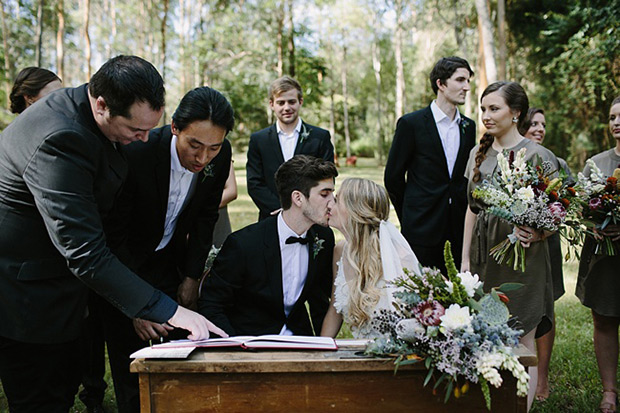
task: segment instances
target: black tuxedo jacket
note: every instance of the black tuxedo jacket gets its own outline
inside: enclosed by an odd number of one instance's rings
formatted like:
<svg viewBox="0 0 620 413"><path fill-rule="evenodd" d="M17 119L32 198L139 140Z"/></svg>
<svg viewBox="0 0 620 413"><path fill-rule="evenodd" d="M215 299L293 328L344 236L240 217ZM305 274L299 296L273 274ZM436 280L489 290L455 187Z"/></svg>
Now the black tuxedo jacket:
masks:
<svg viewBox="0 0 620 413"><path fill-rule="evenodd" d="M281 260L277 227L277 217L273 216L235 232L228 237L214 263L210 276L206 278L199 301L199 311L211 321L231 335L251 335L278 334L285 323L295 335L308 335L319 334L328 307L332 286L332 261L334 242L334 237L331 229L315 225L308 231L307 236L311 241L308 245L309 251L309 263L307 278L301 295L287 318L284 311ZM315 239L324 240L321 250L314 258ZM307 301L311 319L305 306Z"/></svg>
<svg viewBox="0 0 620 413"><path fill-rule="evenodd" d="M76 339L79 335L86 307L89 286L129 316L134 316L150 302L156 291L121 263L107 248L101 221L111 208L127 171L126 159L100 131L93 118L87 93L87 85L56 91L26 110L5 129L0 138L0 336L23 342L38 343L61 343ZM143 316L159 322L165 322L173 314L152 314Z"/></svg>
<svg viewBox="0 0 620 413"><path fill-rule="evenodd" d="M275 183L275 173L284 161L275 122L272 126L251 134L248 150L246 168L248 193L259 209L259 220L269 217L271 212L281 207ZM302 122L302 132L304 127L309 132L309 136L302 141L301 132L294 154L301 154L310 155L334 162L334 149L330 139L329 131Z"/></svg>
<svg viewBox="0 0 620 413"><path fill-rule="evenodd" d="M398 122L385 169L384 182L401 224L401 230L404 236L412 246L435 246L443 242L449 225L458 225L458 229L462 237L464 218L467 206L466 188L467 184L464 173L470 151L475 146L475 121L461 115L460 142L458 154L451 178L449 172L443 147L430 106L418 111L404 115Z"/></svg>
<svg viewBox="0 0 620 413"><path fill-rule="evenodd" d="M170 148L172 136L170 125L150 131L148 142L135 142L126 146L125 151L129 164L128 178L110 218L106 223L106 230L112 250L123 262L152 284L158 288L178 284L184 275L198 279L202 275L206 259L212 243L213 229L218 216L218 207L221 200L223 188L229 174L231 159L231 146L228 140L224 140L220 153L210 162L212 172L207 177L203 171L194 174L195 186L178 219L175 231L167 247L172 249L175 272L166 271L146 273L143 268L152 257L163 236L169 195L171 156Z"/></svg>

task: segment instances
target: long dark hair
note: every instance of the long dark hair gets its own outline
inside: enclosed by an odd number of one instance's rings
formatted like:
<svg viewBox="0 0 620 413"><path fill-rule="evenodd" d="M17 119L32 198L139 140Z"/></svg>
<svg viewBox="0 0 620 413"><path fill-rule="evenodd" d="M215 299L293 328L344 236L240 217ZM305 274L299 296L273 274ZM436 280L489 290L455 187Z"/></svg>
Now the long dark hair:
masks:
<svg viewBox="0 0 620 413"><path fill-rule="evenodd" d="M522 86L516 82L499 81L491 84L482 92L481 101L486 96L494 92L499 92L510 109L520 113L518 118L517 127L520 130L523 126L527 116L529 105L529 101L526 93ZM478 150L475 155L475 165L472 178L473 182L478 182L481 178L481 174L479 170L480 165L486 158L486 153L493 142L494 137L486 132L481 138Z"/></svg>
<svg viewBox="0 0 620 413"><path fill-rule="evenodd" d="M20 71L14 82L10 96L11 108L11 112L19 114L27 108L26 96L37 96L42 89L48 84L55 81L61 81L59 77L54 73L46 69L37 67L26 67Z"/></svg>

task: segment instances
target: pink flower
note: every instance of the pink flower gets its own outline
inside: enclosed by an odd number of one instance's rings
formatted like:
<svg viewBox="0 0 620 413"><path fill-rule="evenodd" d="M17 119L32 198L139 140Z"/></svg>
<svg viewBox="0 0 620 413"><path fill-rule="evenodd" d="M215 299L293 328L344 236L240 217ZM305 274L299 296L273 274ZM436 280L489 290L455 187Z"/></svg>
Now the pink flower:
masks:
<svg viewBox="0 0 620 413"><path fill-rule="evenodd" d="M444 307L438 302L433 300L434 301L425 301L418 304L413 311L415 316L423 325L430 326L438 326L441 322L440 317L444 315L445 311Z"/></svg>
<svg viewBox="0 0 620 413"><path fill-rule="evenodd" d="M552 202L548 207L554 218L555 223L558 224L562 222L563 221L567 214L565 207L559 202Z"/></svg>
<svg viewBox="0 0 620 413"><path fill-rule="evenodd" d="M595 210L599 208L600 208L602 203L600 198L596 197L598 198L594 198L589 201L588 205L590 209Z"/></svg>

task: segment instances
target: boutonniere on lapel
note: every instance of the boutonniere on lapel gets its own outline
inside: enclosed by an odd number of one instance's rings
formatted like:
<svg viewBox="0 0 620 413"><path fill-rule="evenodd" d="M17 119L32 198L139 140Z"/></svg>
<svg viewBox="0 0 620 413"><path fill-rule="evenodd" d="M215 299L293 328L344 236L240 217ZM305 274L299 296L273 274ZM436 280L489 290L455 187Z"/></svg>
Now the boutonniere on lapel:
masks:
<svg viewBox="0 0 620 413"><path fill-rule="evenodd" d="M464 136L466 128L470 125L470 120L464 118L460 118L460 123L459 121L461 132Z"/></svg>
<svg viewBox="0 0 620 413"><path fill-rule="evenodd" d="M313 241L313 259L317 259L316 258L320 251L324 249L323 245L325 241L324 239L320 239L316 234Z"/></svg>
<svg viewBox="0 0 620 413"><path fill-rule="evenodd" d="M202 181L200 182L204 182L206 178L215 176L214 168L214 164L212 164L210 163L205 166L202 172Z"/></svg>
<svg viewBox="0 0 620 413"><path fill-rule="evenodd" d="M302 123L300 136L299 138L298 145L300 145L308 138L311 131L311 129L307 129L305 124Z"/></svg>

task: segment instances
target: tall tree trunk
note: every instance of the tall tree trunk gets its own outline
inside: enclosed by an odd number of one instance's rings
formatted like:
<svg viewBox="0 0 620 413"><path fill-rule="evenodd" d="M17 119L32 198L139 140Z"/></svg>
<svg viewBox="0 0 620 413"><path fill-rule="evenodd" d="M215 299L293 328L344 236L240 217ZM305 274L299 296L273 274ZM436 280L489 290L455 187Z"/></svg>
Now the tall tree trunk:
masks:
<svg viewBox="0 0 620 413"><path fill-rule="evenodd" d="M168 13L169 5L169 0L163 0L164 11L161 23L161 45L160 56L162 72L162 79L166 85L166 29ZM166 121L166 113L165 106L162 118L164 124Z"/></svg>
<svg viewBox="0 0 620 413"><path fill-rule="evenodd" d="M5 85L6 101L6 105L7 109L10 109L10 101L9 97L12 89L12 82L11 80L13 77L10 58L11 54L9 49L8 42L9 34L6 22L6 16L4 2L3 0L0 0L2 25L3 40L4 58L5 78L6 76Z"/></svg>
<svg viewBox="0 0 620 413"><path fill-rule="evenodd" d="M89 32L89 26L90 4L90 0L84 0L84 8L83 12L84 24L84 34L83 32L85 45L84 47L85 49L85 55L87 74L87 81L90 80L92 71L91 64L91 44Z"/></svg>
<svg viewBox="0 0 620 413"><path fill-rule="evenodd" d="M376 86L376 102L377 124L377 149L376 153L378 159L379 165L383 165L384 155L384 141L382 121L382 99L381 86L382 82L381 75L381 67L379 41L376 37L372 45L372 52L373 68L375 76ZM378 28L374 29L378 31Z"/></svg>
<svg viewBox="0 0 620 413"><path fill-rule="evenodd" d="M179 50L178 50L180 61L180 82L183 92L188 90L187 84L188 85L187 73L186 50L187 41L186 32L189 17L186 11L186 2L183 0L179 0L180 16L180 23Z"/></svg>
<svg viewBox="0 0 620 413"><path fill-rule="evenodd" d="M499 63L498 68L498 73L499 79L504 80L507 78L506 57L507 54L506 49L505 14L505 9L506 5L505 0L497 0L498 34L498 59Z"/></svg>
<svg viewBox="0 0 620 413"><path fill-rule="evenodd" d="M477 98L477 102L480 102L481 96L484 91L488 85L486 69L485 60L485 53L484 49L483 42L480 40L478 50L478 73L477 78L479 79L478 84L477 91L478 95ZM486 132L481 120L481 111L478 111L478 124L482 132ZM481 39L483 34L481 34L482 28L480 24L478 27L479 35L479 39Z"/></svg>
<svg viewBox="0 0 620 413"><path fill-rule="evenodd" d="M395 112L397 120L403 115L405 103L404 100L405 87L404 72L404 68L402 54L403 30L403 0L398 0L395 2L396 16L397 20L395 38L395 52L396 74L396 93Z"/></svg>
<svg viewBox="0 0 620 413"><path fill-rule="evenodd" d="M331 137L331 141L334 148L334 160L337 166L338 166L336 143L335 119L335 101L334 99L335 91L332 85L330 88L330 113L329 130Z"/></svg>
<svg viewBox="0 0 620 413"><path fill-rule="evenodd" d="M289 31L288 42L289 73L291 77L295 77L296 72L295 61L295 47L294 38L295 34L293 18L293 0L287 0L288 18Z"/></svg>
<svg viewBox="0 0 620 413"><path fill-rule="evenodd" d="M40 67L42 64L42 36L43 28L44 6L44 0L40 0L38 5L37 14L37 24L35 36L35 43L36 47L35 54L35 60L36 66Z"/></svg>
<svg viewBox="0 0 620 413"><path fill-rule="evenodd" d="M57 12L58 26L56 38L56 58L57 74L61 79L65 80L64 73L64 37L65 25L64 4L64 0L58 0L57 7Z"/></svg>
<svg viewBox="0 0 620 413"><path fill-rule="evenodd" d="M343 108L344 130L345 137L346 155L347 159L351 156L350 143L348 104L347 76L347 56L346 39L343 35L342 71L341 75L343 98Z"/></svg>
<svg viewBox="0 0 620 413"><path fill-rule="evenodd" d="M276 8L277 28L277 33L276 37L277 43L277 65L276 69L279 78L283 75L283 41L284 19L284 4L276 4Z"/></svg>
<svg viewBox="0 0 620 413"><path fill-rule="evenodd" d="M480 28L480 40L484 49L484 61L486 72L486 79L488 83L496 82L497 78L497 69L495 55L495 45L493 35L493 25L490 18L486 0L475 0L475 3L478 16L478 24Z"/></svg>

